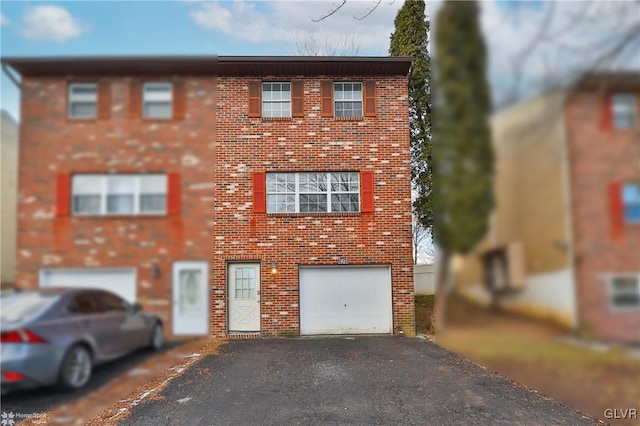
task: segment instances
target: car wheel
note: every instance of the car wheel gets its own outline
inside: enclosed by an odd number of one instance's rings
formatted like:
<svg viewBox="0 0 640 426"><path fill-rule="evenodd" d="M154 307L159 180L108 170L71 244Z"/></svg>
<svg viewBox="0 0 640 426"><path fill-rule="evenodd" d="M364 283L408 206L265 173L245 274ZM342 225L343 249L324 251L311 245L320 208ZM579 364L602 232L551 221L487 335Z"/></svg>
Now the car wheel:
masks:
<svg viewBox="0 0 640 426"><path fill-rule="evenodd" d="M84 345L74 345L67 352L63 360L60 371L60 384L63 389L74 390L79 389L86 385L90 379L92 370L92 361L90 352Z"/></svg>
<svg viewBox="0 0 640 426"><path fill-rule="evenodd" d="M153 350L160 350L164 343L164 332L162 324L156 323L153 328L150 341L149 348Z"/></svg>

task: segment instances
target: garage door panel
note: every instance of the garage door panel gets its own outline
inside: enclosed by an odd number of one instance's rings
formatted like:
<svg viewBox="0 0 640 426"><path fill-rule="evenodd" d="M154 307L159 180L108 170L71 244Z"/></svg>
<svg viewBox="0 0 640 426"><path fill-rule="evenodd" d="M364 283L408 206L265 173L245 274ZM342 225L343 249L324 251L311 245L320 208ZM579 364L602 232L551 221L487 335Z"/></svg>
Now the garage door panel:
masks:
<svg viewBox="0 0 640 426"><path fill-rule="evenodd" d="M300 268L300 313L302 334L347 334L370 333L391 333L392 326L391 303L391 281L389 267L346 267Z"/></svg>
<svg viewBox="0 0 640 426"><path fill-rule="evenodd" d="M45 287L60 286L76 288L89 288L107 290L113 292L131 303L136 303L136 280L135 269L130 268L116 269L90 269L43 269L40 273L40 286Z"/></svg>

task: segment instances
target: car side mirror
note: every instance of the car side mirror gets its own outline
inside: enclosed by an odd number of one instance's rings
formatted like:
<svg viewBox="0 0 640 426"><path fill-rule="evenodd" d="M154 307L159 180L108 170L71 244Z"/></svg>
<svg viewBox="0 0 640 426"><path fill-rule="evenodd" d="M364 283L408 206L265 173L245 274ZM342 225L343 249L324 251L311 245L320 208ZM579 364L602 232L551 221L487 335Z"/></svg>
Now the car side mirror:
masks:
<svg viewBox="0 0 640 426"><path fill-rule="evenodd" d="M142 311L142 307L139 303L135 303L132 305L131 312L133 313L137 313L141 311Z"/></svg>

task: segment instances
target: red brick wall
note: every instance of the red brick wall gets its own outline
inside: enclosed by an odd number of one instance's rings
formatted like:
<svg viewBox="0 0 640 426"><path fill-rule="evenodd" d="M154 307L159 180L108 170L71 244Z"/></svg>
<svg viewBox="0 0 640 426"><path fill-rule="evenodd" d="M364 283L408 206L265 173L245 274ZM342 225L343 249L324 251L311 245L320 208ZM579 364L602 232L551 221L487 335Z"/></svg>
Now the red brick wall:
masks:
<svg viewBox="0 0 640 426"><path fill-rule="evenodd" d="M603 93L596 91L583 91L574 95L567 106L567 125L569 136L570 170L577 289L580 326L586 334L604 340L640 342L640 310L617 310L611 307L606 276L613 273L640 273L640 225L626 224L618 233L612 232L609 204L609 183L613 181L627 182L640 181L640 169L637 162L640 157L640 140L638 129L621 130L601 128L602 101ZM640 111L640 93L638 103Z"/></svg>
<svg viewBox="0 0 640 426"><path fill-rule="evenodd" d="M348 121L320 116L320 82L331 78L277 77L281 82L296 78L304 79L304 118L295 118L284 121L269 121L258 118L248 118L248 85L250 78L221 77L219 81L217 154L214 180L215 214L212 273L212 333L223 337L227 331L226 308L226 269L228 261L251 260L262 262L262 335L297 335L299 331L298 265L337 265L340 259L346 259L351 264L383 264L392 266L394 332L401 330L408 334L415 334L411 242L411 212L407 78L368 78L377 82L377 116ZM252 212L252 172L341 171L374 171L375 213L278 215ZM276 276L269 273L272 263L277 263L279 272ZM344 77L345 81L364 81L357 77Z"/></svg>
<svg viewBox="0 0 640 426"><path fill-rule="evenodd" d="M211 333L216 336L226 336L226 262L251 259L262 262L262 335L299 334L298 285L298 265L334 265L344 258L351 264L383 264L392 266L394 331L415 334L413 299L409 142L406 78L376 77L378 116L349 121L320 117L320 78L305 79L305 117L280 122L247 117L248 79L221 78L216 92L216 78L185 78L187 94L186 118L182 120L157 120L129 119L128 109L128 78L112 78L111 83L111 118L106 120L75 121L67 119L67 80L60 78L23 78L18 220L17 286L37 287L40 268L133 267L137 270L137 297L146 308L162 314L170 331L171 317L172 263L177 260L211 260ZM56 174L94 172L178 172L182 179L181 216L147 217L55 217ZM328 171L374 171L375 213L287 216L252 213L252 171ZM154 279L151 270L153 262L159 265L161 274ZM278 263L279 275L273 276L268 272L272 263Z"/></svg>
<svg viewBox="0 0 640 426"><path fill-rule="evenodd" d="M18 218L17 287L38 287L38 273L41 268L134 267L137 271L137 297L146 308L161 314L169 331L171 326L171 308L172 262L184 260L208 261L211 257L215 126L215 98L216 78L189 78L186 85L187 99L187 116L181 120L148 120L128 118L128 78L107 79L111 82L111 118L104 120L71 120L67 118L67 81L62 78L23 78L22 88ZM55 217L56 177L57 173L93 173L97 172L143 173L147 172L180 173L182 201L180 216L144 217ZM159 265L160 273L157 278L152 277L151 269L153 262Z"/></svg>

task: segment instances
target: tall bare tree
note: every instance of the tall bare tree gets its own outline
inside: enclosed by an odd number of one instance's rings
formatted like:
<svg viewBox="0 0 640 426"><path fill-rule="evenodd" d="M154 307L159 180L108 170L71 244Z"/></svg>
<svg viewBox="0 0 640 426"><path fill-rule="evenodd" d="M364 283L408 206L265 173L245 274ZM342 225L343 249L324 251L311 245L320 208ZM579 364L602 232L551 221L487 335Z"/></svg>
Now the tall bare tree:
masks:
<svg viewBox="0 0 640 426"><path fill-rule="evenodd" d="M312 33L297 33L295 47L297 55L308 56L358 56L360 48L358 40L355 33L339 38L329 38L322 41L317 38L316 34Z"/></svg>

